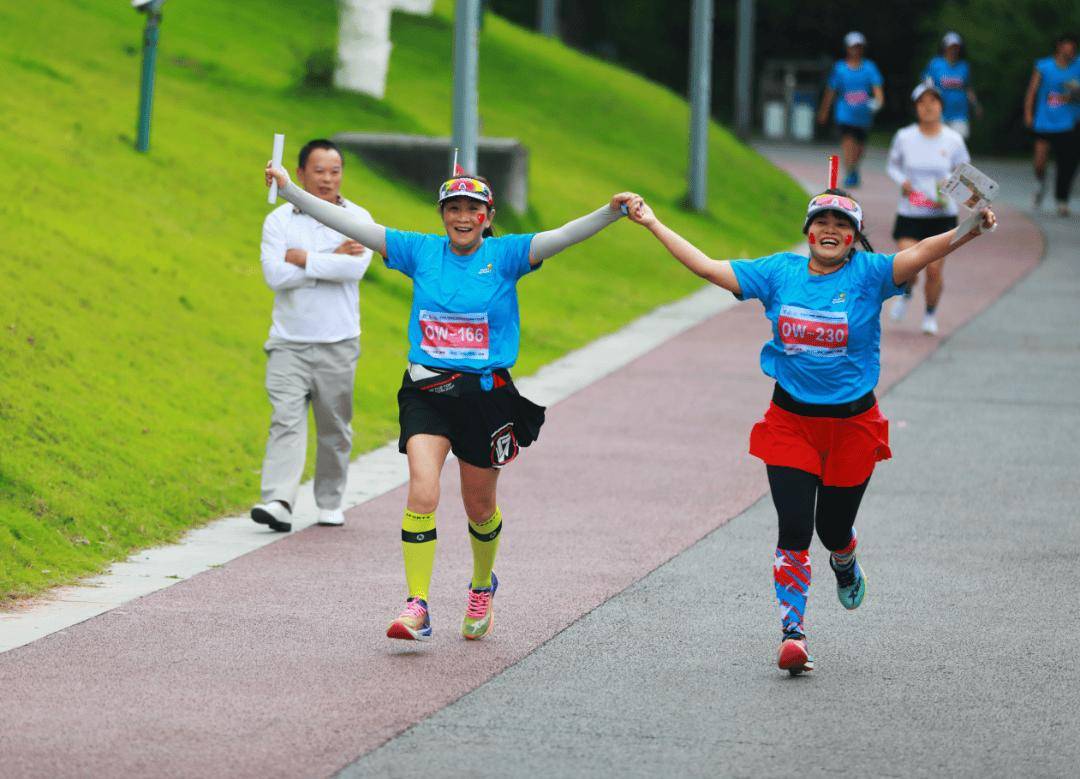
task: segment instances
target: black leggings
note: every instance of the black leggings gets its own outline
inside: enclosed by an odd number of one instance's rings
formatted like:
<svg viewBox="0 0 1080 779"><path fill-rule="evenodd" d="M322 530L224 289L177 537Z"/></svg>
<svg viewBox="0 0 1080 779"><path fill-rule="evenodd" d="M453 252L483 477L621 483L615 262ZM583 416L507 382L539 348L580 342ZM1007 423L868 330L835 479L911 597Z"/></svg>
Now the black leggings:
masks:
<svg viewBox="0 0 1080 779"><path fill-rule="evenodd" d="M1073 182L1080 159L1080 130L1074 130L1070 132L1048 133L1041 135L1049 142L1056 166L1055 177L1055 200L1060 203L1069 201Z"/></svg>
<svg viewBox="0 0 1080 779"><path fill-rule="evenodd" d="M805 550L809 548L815 527L822 543L829 551L837 551L847 546L851 539L851 532L859 506L869 480L852 487L824 486L818 476L796 468L766 465L772 497L779 519L778 548L790 550Z"/></svg>

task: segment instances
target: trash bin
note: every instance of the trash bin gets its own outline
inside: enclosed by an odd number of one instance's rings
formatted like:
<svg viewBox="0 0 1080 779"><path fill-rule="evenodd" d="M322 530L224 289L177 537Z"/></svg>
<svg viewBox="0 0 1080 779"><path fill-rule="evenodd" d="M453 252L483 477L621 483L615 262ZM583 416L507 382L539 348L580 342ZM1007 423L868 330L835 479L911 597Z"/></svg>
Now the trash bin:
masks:
<svg viewBox="0 0 1080 779"><path fill-rule="evenodd" d="M780 139L785 137L786 133L786 113L784 103L780 101L769 101L764 104L763 131L766 137L772 139Z"/></svg>
<svg viewBox="0 0 1080 779"><path fill-rule="evenodd" d="M801 91L795 93L793 97L793 103L791 125L790 131L793 138L800 141L812 141L814 134L815 110L814 93Z"/></svg>

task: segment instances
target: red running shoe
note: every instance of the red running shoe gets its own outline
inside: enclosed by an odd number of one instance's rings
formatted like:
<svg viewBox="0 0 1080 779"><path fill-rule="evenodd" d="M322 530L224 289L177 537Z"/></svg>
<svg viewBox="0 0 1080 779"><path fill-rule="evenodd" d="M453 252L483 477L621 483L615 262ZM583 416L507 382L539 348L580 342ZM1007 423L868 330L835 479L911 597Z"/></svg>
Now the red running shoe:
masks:
<svg viewBox="0 0 1080 779"><path fill-rule="evenodd" d="M807 643L804 635L796 633L786 634L780 646L778 658L778 667L789 672L793 676L806 672L813 671L814 661L807 648Z"/></svg>

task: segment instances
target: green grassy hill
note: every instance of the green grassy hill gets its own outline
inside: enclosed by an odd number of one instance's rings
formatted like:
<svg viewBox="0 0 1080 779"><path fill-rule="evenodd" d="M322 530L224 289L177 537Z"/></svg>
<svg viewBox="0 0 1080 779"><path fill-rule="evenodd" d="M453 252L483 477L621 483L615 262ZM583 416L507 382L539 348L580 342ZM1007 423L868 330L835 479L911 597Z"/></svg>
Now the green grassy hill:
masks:
<svg viewBox="0 0 1080 779"><path fill-rule="evenodd" d="M443 1L433 19L396 15L388 97L384 102L299 86L307 57L335 46L336 4L332 1L172 0L164 8L151 154L132 150L142 21L122 0L52 0L46 3L0 3L0 154L5 162L0 201L5 246L0 301L0 603L94 572L137 548L175 539L191 526L246 507L258 496L258 476L269 413L262 383L271 294L262 281L257 248L266 206L261 174L274 130L287 133L290 157L304 139L349 129L449 133L452 5ZM554 225L601 205L613 192L633 188L647 196L662 215L716 256L754 256L795 242L804 198L796 185L716 126L711 132L711 215L694 217L676 209L684 191L687 106L666 90L489 15L482 35L481 96L484 134L519 137L531 150L532 211L509 226L520 230ZM699 285L638 228L622 223L560 257L524 283L521 375ZM395 392L404 360L409 281L377 265L362 283L364 335L357 394L355 455L396 436ZM384 223L408 229L439 230L431 194L381 178L355 158L347 160L345 192Z"/></svg>

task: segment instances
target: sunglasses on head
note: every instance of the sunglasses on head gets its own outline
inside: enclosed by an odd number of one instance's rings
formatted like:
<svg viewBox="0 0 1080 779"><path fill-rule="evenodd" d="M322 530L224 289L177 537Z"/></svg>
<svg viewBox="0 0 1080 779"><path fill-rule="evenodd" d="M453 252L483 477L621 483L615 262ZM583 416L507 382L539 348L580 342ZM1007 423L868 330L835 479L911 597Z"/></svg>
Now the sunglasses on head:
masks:
<svg viewBox="0 0 1080 779"><path fill-rule="evenodd" d="M859 205L849 198L830 194L824 194L815 197L811 203L811 207L825 206L826 207L837 207L849 211L855 211L859 210Z"/></svg>

